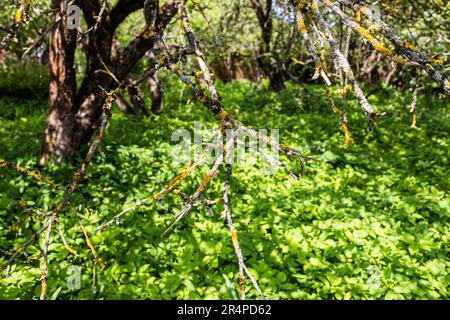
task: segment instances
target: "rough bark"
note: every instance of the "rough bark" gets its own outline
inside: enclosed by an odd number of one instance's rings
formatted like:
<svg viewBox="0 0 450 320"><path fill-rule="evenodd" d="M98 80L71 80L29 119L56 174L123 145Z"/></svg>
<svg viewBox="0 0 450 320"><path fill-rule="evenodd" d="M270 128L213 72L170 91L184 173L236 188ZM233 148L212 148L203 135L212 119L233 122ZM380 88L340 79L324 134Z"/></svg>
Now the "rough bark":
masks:
<svg viewBox="0 0 450 320"><path fill-rule="evenodd" d="M152 104L151 109L154 114L160 114L163 109L163 95L161 82L157 73L155 73L149 77L148 82L149 87L151 92L151 96ZM153 65L157 63L155 54L154 50L150 50L147 54L149 65Z"/></svg>
<svg viewBox="0 0 450 320"><path fill-rule="evenodd" d="M75 77L73 55L76 44L74 35L73 41L69 42L65 33L69 33L64 22L58 26L59 33L51 36L58 41L50 49L50 58L58 57L58 62L52 62L52 84L50 88L54 98L50 98L50 110L44 142L39 163L43 164L51 159L55 154L57 161L75 155L82 145L88 143L99 123L105 98L102 88L108 91L117 88L118 84L108 75L96 71L103 69L103 62L109 67L120 83L125 80L133 68L144 55L155 44L154 31L163 30L178 10L174 1L168 0L160 9L157 0L149 0L145 2L153 6L153 11L146 10L146 14L154 15L154 22L152 26L149 22L145 29L122 50L114 53L114 34L116 29L125 18L132 12L144 7L144 1L131 2L127 0L120 0L112 10L103 14L106 15L97 28L93 28L97 23L97 17L101 8L101 3L97 0L80 0L79 3L88 27L93 29L89 34L89 40L85 49L87 64L85 75L79 90L75 93ZM64 10L69 0L53 0L60 10Z"/></svg>
<svg viewBox="0 0 450 320"><path fill-rule="evenodd" d="M66 20L62 19L60 23L55 25L50 35L49 65L50 67L50 83L49 108L47 124L42 152L39 163L41 165L50 160L50 156L54 156L56 160L60 160L67 155L73 153L74 147L71 136L75 126L75 117L74 110L76 87L76 83L74 63L74 57L76 45L76 31L68 30ZM70 0L53 0L53 6L60 10L64 10ZM55 11L53 19L58 19L59 14Z"/></svg>

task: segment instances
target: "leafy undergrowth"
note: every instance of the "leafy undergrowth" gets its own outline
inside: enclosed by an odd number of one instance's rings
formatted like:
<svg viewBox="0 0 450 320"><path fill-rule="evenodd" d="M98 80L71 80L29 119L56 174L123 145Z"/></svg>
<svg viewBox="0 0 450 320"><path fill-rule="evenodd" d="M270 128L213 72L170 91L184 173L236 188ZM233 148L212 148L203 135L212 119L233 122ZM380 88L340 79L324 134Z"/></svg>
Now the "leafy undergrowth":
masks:
<svg viewBox="0 0 450 320"><path fill-rule="evenodd" d="M320 87L308 86L309 94L305 95L293 84L280 94L270 93L263 87L241 81L219 86L227 110L242 122L255 128L280 129L280 142L297 148L316 160L307 162L304 178L293 182L281 168L272 175L262 171L263 164L235 166L231 182L231 208L246 263L269 299L446 299L450 297L449 221L450 213L449 144L450 120L448 103L428 95L421 96L418 105L418 129L411 129L408 109L412 93L380 93L369 97L373 105L389 114L380 119L372 133L367 133L367 124L357 103L352 98L348 104L349 128L356 142L348 151L343 150L344 139L338 128L339 117L331 111ZM48 293L50 297L61 299L230 299L236 298L238 269L227 226L221 215L224 206L215 205L213 218L201 207L197 207L166 236L161 235L182 207L178 196L168 196L161 204L148 204L124 217L122 223L90 238L107 268L98 271L95 294L92 289L92 256L84 241L74 213L84 203L88 208L82 216L83 222L89 232L134 202L158 191L184 167L171 160L171 134L175 129L184 128L193 131L194 121L201 121L204 127L217 128L216 119L195 102L186 103L188 96L187 90L180 98L180 85L171 82L166 89L166 109L162 115L143 118L123 115L115 108L104 146L106 158L96 157L69 210L64 211L61 225L68 243L80 253L76 257L65 249L56 231L50 244ZM4 167L0 172L0 264L44 223L37 217L27 218L20 205L50 210L61 198L61 193ZM25 101L2 98L0 102L0 157L30 168L34 167L45 125L45 101ZM42 239L29 248L0 279L0 298L35 298L40 294L40 257L44 243ZM63 185L67 184L80 159L60 166L50 165L43 169L44 175ZM67 287L68 271L72 266L81 266L81 286L72 290ZM221 172L206 191L207 198L214 199L221 196L224 176ZM204 166L182 185L181 190L191 194L208 167ZM247 283L248 298L258 298L256 291ZM285 159L298 172L299 163Z"/></svg>

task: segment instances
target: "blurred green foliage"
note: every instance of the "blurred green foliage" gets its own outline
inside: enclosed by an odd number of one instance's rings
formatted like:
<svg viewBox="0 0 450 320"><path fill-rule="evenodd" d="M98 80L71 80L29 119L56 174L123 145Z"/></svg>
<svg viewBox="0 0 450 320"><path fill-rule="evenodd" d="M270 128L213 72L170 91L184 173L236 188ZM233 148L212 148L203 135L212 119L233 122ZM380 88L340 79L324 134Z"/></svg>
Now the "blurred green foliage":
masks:
<svg viewBox="0 0 450 320"><path fill-rule="evenodd" d="M231 181L231 208L247 265L269 299L448 299L450 286L449 262L450 216L449 144L450 120L448 103L425 91L420 97L418 105L418 130L410 129L410 115L407 108L411 100L411 92L394 92L389 88L370 96L370 103L389 114L378 121L373 133L367 133L367 123L356 101L351 98L347 107L350 131L357 143L344 152L344 140L338 128L339 119L330 109L321 87L307 86L309 94L303 94L297 86L289 84L286 90L278 94L267 91L266 84L258 85L246 82L235 82L218 86L227 110L241 121L255 128L280 129L280 142L297 148L316 160L308 162L304 177L295 182L281 169L271 176L261 173L261 164L235 166ZM66 251L56 231L50 243L48 297L60 299L231 299L236 296L238 268L226 223L220 218L222 205L213 207L216 216L210 217L203 208L197 207L166 237L160 236L181 208L178 196L168 196L161 204L149 204L124 217L123 223L91 238L94 244L107 269L97 271L97 290L91 291L93 258L84 241L74 213L83 203L89 208L81 217L89 233L130 204L158 191L183 168L171 161L171 133L178 128L193 130L193 121L202 121L204 127L217 127L217 120L198 103L189 100L189 93L180 94L181 85L172 79L165 82L166 108L162 115L145 118L127 116L115 109L104 145L105 159L97 155L70 208L63 212L61 222L67 242L80 253L78 258ZM44 222L37 217L27 218L18 202L23 199L27 206L50 210L61 198L62 194L4 167L0 172L0 265ZM46 106L45 100L23 100L0 98L0 157L33 169L45 126ZM40 296L40 265L34 257L42 253L43 239L29 248L0 279L0 299L30 299ZM68 183L80 160L69 163L44 167L42 174L63 185ZM67 271L71 265L82 267L81 289L73 291L67 287ZM222 172L207 189L206 196L212 199L222 195L223 177ZM192 192L206 170L206 166L180 186L185 193ZM259 298L254 289L247 282L248 298ZM290 167L298 169L298 163L288 160ZM10 227L20 221L16 229Z"/></svg>
<svg viewBox="0 0 450 320"><path fill-rule="evenodd" d="M23 99L44 99L48 97L49 91L49 78L48 68L37 63L32 59L20 61L20 63L9 61L0 68L0 96L4 96L15 97Z"/></svg>

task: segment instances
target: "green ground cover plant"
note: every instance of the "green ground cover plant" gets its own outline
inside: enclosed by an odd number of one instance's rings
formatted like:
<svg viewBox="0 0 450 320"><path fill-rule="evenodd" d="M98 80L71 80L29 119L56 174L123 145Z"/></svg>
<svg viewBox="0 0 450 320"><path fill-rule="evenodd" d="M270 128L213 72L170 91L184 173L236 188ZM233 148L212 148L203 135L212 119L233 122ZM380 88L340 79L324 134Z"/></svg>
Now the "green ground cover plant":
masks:
<svg viewBox="0 0 450 320"><path fill-rule="evenodd" d="M308 94L304 94L297 85L289 83L284 91L277 93L267 91L267 85L236 81L218 86L228 112L253 128L276 128L280 130L280 142L295 147L311 158L307 163L304 176L298 181L291 180L282 168L272 174L261 174L261 164L234 166L230 184L231 207L246 263L268 299L448 299L450 286L449 229L450 208L449 149L450 116L448 103L425 91L419 98L417 109L417 129L410 129L411 119L408 110L412 92L395 92L388 87L368 97L371 104L387 112L376 124L373 132L367 132L367 121L355 100L350 100L347 107L350 131L356 143L345 150L343 136L339 130L339 118L332 110L321 86L307 85ZM48 294L53 299L232 299L239 297L237 281L238 269L226 222L221 218L222 204L213 207L214 217L201 207L197 207L166 236L161 236L179 210L181 198L174 195L157 204L143 206L103 233L92 235L94 229L131 204L158 191L184 167L171 161L171 133L178 128L193 130L193 121L201 121L205 127L215 128L218 124L214 117L196 101L188 101L190 94L181 95L182 85L170 77L164 83L166 106L162 115L145 117L124 115L115 107L103 146L104 158L97 154L73 203L63 212L61 226L67 241L79 256L69 253L56 235L50 245ZM60 201L61 194L45 185L6 169L0 172L0 263L4 263L13 250L43 224L38 216L27 216L23 209L34 207L50 210ZM27 100L3 96L0 100L0 156L28 168L34 168L41 145L46 118L46 100L37 98ZM7 271L7 276L0 278L0 299L38 298L40 289L40 267L38 258L45 243L42 239L29 247ZM61 165L48 164L41 173L62 185L67 184L81 160L77 158ZM92 286L92 255L86 246L74 211L79 213L99 256L105 263L105 268L97 271L96 285ZM72 290L66 285L70 266L82 266L80 289ZM200 180L205 167L182 184L179 189L189 194ZM218 179L211 183L205 194L209 200L221 197L222 185ZM258 298L257 292L248 284L247 298ZM298 162L288 161L291 167L298 171Z"/></svg>

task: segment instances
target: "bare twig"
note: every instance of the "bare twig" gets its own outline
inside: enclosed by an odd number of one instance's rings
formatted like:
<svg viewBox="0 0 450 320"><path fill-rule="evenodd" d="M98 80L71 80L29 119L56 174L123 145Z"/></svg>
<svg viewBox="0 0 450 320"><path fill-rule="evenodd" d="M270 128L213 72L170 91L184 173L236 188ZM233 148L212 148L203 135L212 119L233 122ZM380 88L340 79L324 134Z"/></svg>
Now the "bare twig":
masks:
<svg viewBox="0 0 450 320"><path fill-rule="evenodd" d="M214 100L219 100L219 96L217 91L213 83L210 71L209 70L204 56L200 48L199 42L197 40L190 24L186 8L181 1L178 1L180 16L181 14L181 21L182 27L186 35L190 47L197 57L198 63L202 74L206 83L206 86L211 95Z"/></svg>
<svg viewBox="0 0 450 320"><path fill-rule="evenodd" d="M120 212L120 213L116 215L107 222L101 225L94 230L94 234L105 230L115 223L120 224L120 218L129 212L134 210L147 203L161 200L164 196L173 191L175 187L191 174L200 164L202 164L207 153L213 148L214 143L206 148L204 152L192 163L185 169L180 172L178 176L171 180L162 190L157 193L138 201L136 203ZM218 141L218 137L216 137L216 141Z"/></svg>
<svg viewBox="0 0 450 320"><path fill-rule="evenodd" d="M230 138L223 146L221 151L207 175L203 178L199 186L195 192L191 197L189 202L187 204L181 211L181 212L177 214L174 221L167 229L163 234L164 235L168 233L180 220L188 214L197 200L203 193L206 187L210 182L220 168L224 161L225 154L233 151L232 147L234 144L234 140L235 135Z"/></svg>
<svg viewBox="0 0 450 320"><path fill-rule="evenodd" d="M3 159L0 159L0 168L5 167L9 167L14 169L19 172L26 174L26 175L35 179L41 182L45 183L49 185L53 188L57 190L66 191L66 189L65 188L60 186L49 179L48 179L44 177L38 172L34 172L27 169L19 165L13 164Z"/></svg>
<svg viewBox="0 0 450 320"><path fill-rule="evenodd" d="M417 72L416 83L415 88L413 94L413 98L411 103L409 107L409 111L411 114L411 128L415 129L417 124L416 110L418 94L420 90L420 72L418 69Z"/></svg>
<svg viewBox="0 0 450 320"><path fill-rule="evenodd" d="M437 61L433 61L432 55L428 56L419 51L413 46L399 36L376 14L369 9L364 3L358 4L350 0L336 0L339 2L353 9L353 10L361 12L377 24L383 33L407 59L403 61L417 66L426 71L435 82L439 84L444 93L448 96L450 96L450 83L445 74L441 72L433 65ZM340 9L338 5L329 0L323 0L322 2L331 9L349 26L359 32L362 36L367 35L362 27L356 24L349 19L344 12ZM393 55L392 51L378 47L383 52L385 52L388 57ZM377 50L377 44L372 41L368 41L373 45Z"/></svg>
<svg viewBox="0 0 450 320"><path fill-rule="evenodd" d="M63 230L62 230L61 226L61 222L59 221L57 221L58 225L58 229L60 237L63 242L64 246L68 251L76 256L78 256L78 255L77 251L72 248L67 242L64 236Z"/></svg>
<svg viewBox="0 0 450 320"><path fill-rule="evenodd" d="M230 232L233 247L238 260L239 268L239 274L238 283L240 286L240 295L242 300L245 300L245 274L249 278L253 285L260 295L262 299L265 299L265 295L260 288L257 282L251 274L245 264L244 258L241 249L239 245L238 234L234 226L229 205L229 181L232 171L232 164L228 162L227 167L227 171L225 181L223 201L224 199L224 212Z"/></svg>
<svg viewBox="0 0 450 320"><path fill-rule="evenodd" d="M48 256L49 246L51 238L51 235L54 219L52 216L48 218L48 224L45 242L44 244L43 259L43 264L41 276L41 291L40 300L45 300L47 289L48 267Z"/></svg>

